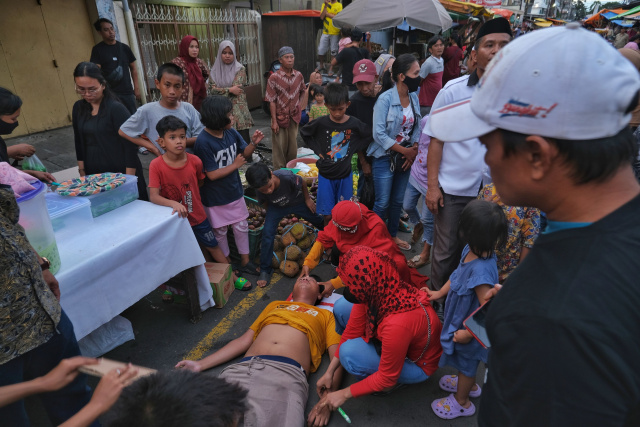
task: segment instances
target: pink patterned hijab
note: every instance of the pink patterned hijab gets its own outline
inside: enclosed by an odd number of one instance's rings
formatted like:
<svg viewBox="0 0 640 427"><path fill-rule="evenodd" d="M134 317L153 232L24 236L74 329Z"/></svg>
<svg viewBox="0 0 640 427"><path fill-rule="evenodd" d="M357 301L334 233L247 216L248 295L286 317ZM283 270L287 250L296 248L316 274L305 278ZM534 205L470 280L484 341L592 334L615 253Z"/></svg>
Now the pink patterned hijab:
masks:
<svg viewBox="0 0 640 427"><path fill-rule="evenodd" d="M211 69L210 78L218 88L226 88L231 87L236 75L243 67L237 60L235 47L232 42L226 40L220 43L216 59L214 64ZM228 47L229 47L233 53L234 57L234 62L230 64L225 64L221 57L223 50Z"/></svg>

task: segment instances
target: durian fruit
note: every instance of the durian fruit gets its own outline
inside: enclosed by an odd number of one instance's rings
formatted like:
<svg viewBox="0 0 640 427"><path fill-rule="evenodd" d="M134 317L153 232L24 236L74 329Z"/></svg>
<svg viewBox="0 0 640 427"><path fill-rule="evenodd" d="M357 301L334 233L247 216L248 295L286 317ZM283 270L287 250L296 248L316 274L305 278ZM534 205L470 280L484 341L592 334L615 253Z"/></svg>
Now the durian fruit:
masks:
<svg viewBox="0 0 640 427"><path fill-rule="evenodd" d="M298 240L297 245L301 249L305 250L308 249L312 246L313 241L313 237L314 236L309 233L307 233L302 239Z"/></svg>
<svg viewBox="0 0 640 427"><path fill-rule="evenodd" d="M298 222L298 223L294 224L291 229L290 232L296 240L299 240L303 238L306 233L306 229L305 229L304 225Z"/></svg>
<svg viewBox="0 0 640 427"><path fill-rule="evenodd" d="M284 252L282 251L276 251L272 257L272 267L275 269L279 268L279 267L281 263L284 259Z"/></svg>
<svg viewBox="0 0 640 427"><path fill-rule="evenodd" d="M294 244L296 243L296 239L295 238L290 231L288 232L282 236L282 244L286 247L292 244Z"/></svg>
<svg viewBox="0 0 640 427"><path fill-rule="evenodd" d="M282 237L278 235L276 235L274 239L274 247L273 251L278 252L276 251L281 251L284 249L284 245L282 243Z"/></svg>
<svg viewBox="0 0 640 427"><path fill-rule="evenodd" d="M297 275L300 270L300 268L296 262L294 261L286 260L288 261L283 261L280 265L280 269L283 274L289 277L293 277Z"/></svg>
<svg viewBox="0 0 640 427"><path fill-rule="evenodd" d="M291 245L286 248L285 253L285 258L288 260L296 261L300 256L302 252L300 247L299 247L295 245Z"/></svg>

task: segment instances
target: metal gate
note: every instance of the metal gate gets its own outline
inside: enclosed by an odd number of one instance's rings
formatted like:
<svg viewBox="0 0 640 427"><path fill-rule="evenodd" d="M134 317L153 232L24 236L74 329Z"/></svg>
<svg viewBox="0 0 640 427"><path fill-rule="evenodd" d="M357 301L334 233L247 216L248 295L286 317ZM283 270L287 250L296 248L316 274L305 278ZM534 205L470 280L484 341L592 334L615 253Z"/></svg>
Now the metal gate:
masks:
<svg viewBox="0 0 640 427"><path fill-rule="evenodd" d="M152 101L157 101L161 95L155 87L154 81L158 66L170 61L177 56L180 40L188 34L198 38L200 45L199 57L211 68L215 60L219 44L225 40L230 40L236 47L237 60L247 68L248 86L244 88L250 108L259 106L261 101L262 67L258 42L258 24L261 16L254 10L237 8L233 11L227 9L201 8L147 4L141 1L132 3L132 10L146 83L147 98Z"/></svg>

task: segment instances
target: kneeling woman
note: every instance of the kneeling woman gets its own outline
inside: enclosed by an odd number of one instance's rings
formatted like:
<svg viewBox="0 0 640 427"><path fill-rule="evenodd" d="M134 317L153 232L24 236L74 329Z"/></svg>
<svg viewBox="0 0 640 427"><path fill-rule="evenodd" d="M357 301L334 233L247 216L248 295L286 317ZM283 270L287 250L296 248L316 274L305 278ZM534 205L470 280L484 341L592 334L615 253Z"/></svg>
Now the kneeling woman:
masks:
<svg viewBox="0 0 640 427"><path fill-rule="evenodd" d="M438 363L442 350L439 339L442 325L430 304L426 293L401 280L393 260L381 252L358 245L342 257L338 271L346 286L345 294L356 303L351 303L342 298L333 305L337 332L346 325L336 355L326 372L317 383L318 392L323 398L318 404L318 408L328 407L333 411L351 397L358 397L376 392L388 391L398 384L412 384L424 381L438 369ZM340 365L347 371L362 380L346 388L325 395L325 389L329 391L334 373Z"/></svg>

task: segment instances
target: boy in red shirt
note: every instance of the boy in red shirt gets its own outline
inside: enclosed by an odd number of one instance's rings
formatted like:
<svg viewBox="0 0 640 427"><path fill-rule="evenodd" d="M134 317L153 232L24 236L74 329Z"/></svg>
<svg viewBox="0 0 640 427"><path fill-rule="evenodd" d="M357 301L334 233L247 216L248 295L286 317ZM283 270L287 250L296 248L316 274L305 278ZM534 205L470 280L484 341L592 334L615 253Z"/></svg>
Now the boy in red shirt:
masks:
<svg viewBox="0 0 640 427"><path fill-rule="evenodd" d="M156 204L173 208L172 215L177 212L181 218L187 217L198 242L206 248L216 262L223 263L230 263L219 247L201 201L199 189L205 177L202 161L196 156L186 152L186 137L187 125L180 119L172 115L167 115L158 122L156 127L159 137L157 141L165 153L153 160L149 168L149 179L150 201ZM248 281L245 285L237 284L236 288L240 290L251 290L251 285ZM234 274L233 279L236 284L237 278Z"/></svg>

